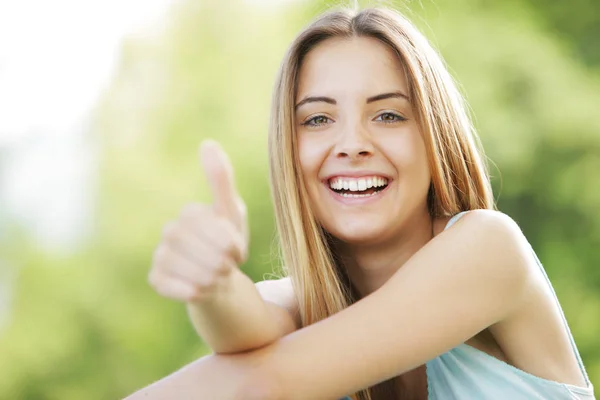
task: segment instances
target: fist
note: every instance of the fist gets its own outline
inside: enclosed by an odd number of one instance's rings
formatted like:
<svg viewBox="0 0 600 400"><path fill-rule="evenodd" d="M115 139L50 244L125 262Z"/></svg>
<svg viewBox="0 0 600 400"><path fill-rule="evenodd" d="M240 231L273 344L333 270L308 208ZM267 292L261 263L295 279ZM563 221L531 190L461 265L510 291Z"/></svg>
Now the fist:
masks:
<svg viewBox="0 0 600 400"><path fill-rule="evenodd" d="M232 270L239 267L247 259L248 243L248 234L246 206L236 190L232 167L228 157L219 145L213 141L204 141L200 147L200 156L213 198L213 204L190 203L183 208L178 218L167 223L163 229L161 239L153 254L152 265L148 278L150 284L160 295L173 299L188 302L198 302L211 297L222 287Z"/></svg>

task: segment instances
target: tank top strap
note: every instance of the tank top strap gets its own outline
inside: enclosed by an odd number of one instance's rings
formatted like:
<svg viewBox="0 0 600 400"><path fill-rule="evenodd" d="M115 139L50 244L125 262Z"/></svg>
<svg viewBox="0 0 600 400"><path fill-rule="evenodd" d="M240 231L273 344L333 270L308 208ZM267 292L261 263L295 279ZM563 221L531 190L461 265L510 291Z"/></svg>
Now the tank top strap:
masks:
<svg viewBox="0 0 600 400"><path fill-rule="evenodd" d="M545 269L531 245L529 243L530 250L534 257L538 266L540 269L545 279L548 286L549 286L561 315L563 323L569 338L574 355L579 365L581 372L588 387L590 387L591 383L580 354L576 345L571 331L566 319L564 312L561 307L558 298ZM467 210L458 213L451 217L444 229L445 230L450 227L471 210Z"/></svg>
<svg viewBox="0 0 600 400"><path fill-rule="evenodd" d="M445 230L447 229L460 219L463 216L471 210L466 210L468 211L463 211L458 213L451 217L449 221L447 223L444 229Z"/></svg>

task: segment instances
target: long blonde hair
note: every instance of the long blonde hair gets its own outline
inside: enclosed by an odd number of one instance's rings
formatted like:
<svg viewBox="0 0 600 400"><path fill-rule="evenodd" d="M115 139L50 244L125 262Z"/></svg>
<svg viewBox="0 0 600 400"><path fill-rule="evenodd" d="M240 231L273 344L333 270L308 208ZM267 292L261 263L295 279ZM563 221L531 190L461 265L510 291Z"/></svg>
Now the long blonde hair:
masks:
<svg viewBox="0 0 600 400"><path fill-rule="evenodd" d="M393 10L382 8L369 8L364 10L338 9L321 15L300 33L291 44L281 64L274 87L269 135L270 178L282 259L284 266L284 274L290 276L297 298L302 326L307 326L334 314L358 300L356 291L332 249L331 238L315 218L310 206L299 166L295 124L295 99L297 92L299 71L305 55L319 43L330 38L374 37L393 49L405 67L409 90L409 96L425 143L432 182L427 200L431 217L452 215L460 211L494 207L490 182L481 146L466 109L464 100L440 57L427 40L405 17ZM358 393L359 398L371 399L369 389Z"/></svg>

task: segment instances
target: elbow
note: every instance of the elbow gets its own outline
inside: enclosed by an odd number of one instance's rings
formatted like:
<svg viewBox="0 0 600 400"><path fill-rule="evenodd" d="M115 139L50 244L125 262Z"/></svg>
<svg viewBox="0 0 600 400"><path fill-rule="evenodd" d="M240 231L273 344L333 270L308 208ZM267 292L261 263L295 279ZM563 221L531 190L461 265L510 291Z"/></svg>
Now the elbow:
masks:
<svg viewBox="0 0 600 400"><path fill-rule="evenodd" d="M223 344L219 346L210 346L215 355L231 355L248 352L261 349L266 346L275 342L280 336L275 334L271 334L273 335L246 339L242 341L235 343L231 343Z"/></svg>

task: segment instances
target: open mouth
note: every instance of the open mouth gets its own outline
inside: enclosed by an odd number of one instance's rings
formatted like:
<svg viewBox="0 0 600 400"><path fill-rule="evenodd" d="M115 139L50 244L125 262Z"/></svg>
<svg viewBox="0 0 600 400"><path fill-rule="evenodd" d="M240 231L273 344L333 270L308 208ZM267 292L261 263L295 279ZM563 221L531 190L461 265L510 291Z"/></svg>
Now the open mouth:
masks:
<svg viewBox="0 0 600 400"><path fill-rule="evenodd" d="M386 178L375 176L371 177L357 178L338 177L330 179L328 182L330 190L343 197L368 197L373 196L386 189L391 181Z"/></svg>

